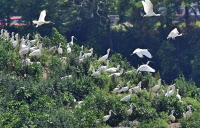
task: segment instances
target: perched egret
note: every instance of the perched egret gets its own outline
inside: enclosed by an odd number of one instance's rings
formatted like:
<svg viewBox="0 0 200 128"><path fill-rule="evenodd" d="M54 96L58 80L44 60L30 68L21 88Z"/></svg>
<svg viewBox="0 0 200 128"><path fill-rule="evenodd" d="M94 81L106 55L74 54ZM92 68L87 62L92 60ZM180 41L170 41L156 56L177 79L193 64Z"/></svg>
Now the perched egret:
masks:
<svg viewBox="0 0 200 128"><path fill-rule="evenodd" d="M119 92L120 90L121 85L119 84L115 87L117 88L114 88L112 92L115 93Z"/></svg>
<svg viewBox="0 0 200 128"><path fill-rule="evenodd" d="M166 92L165 96L169 97L173 95L174 93L176 84L171 85L173 86L168 87L167 94ZM169 89L172 88L172 90Z"/></svg>
<svg viewBox="0 0 200 128"><path fill-rule="evenodd" d="M63 49L61 47L61 43L59 43L58 52L60 54L64 53L63 52Z"/></svg>
<svg viewBox="0 0 200 128"><path fill-rule="evenodd" d="M16 47L18 43L18 32L15 36L16 40L14 40L12 41L13 47Z"/></svg>
<svg viewBox="0 0 200 128"><path fill-rule="evenodd" d="M140 66L137 70L137 72L142 71L151 72L155 72L155 69L152 68L148 65L150 61L147 62L147 63Z"/></svg>
<svg viewBox="0 0 200 128"><path fill-rule="evenodd" d="M28 45L29 46L25 47L18 52L21 54L27 54L29 52L30 46L30 41L28 41Z"/></svg>
<svg viewBox="0 0 200 128"><path fill-rule="evenodd" d="M100 71L104 71L108 68L109 64L109 60L107 60L107 65L105 66L101 66L99 69Z"/></svg>
<svg viewBox="0 0 200 128"><path fill-rule="evenodd" d="M89 53L85 53L83 54L83 58L86 58L92 56L93 52L93 48L92 47L89 51L91 52Z"/></svg>
<svg viewBox="0 0 200 128"><path fill-rule="evenodd" d="M171 111L171 115L169 115L169 117L172 123L173 122L174 122L176 118L175 117L173 114L174 114L175 110L173 110Z"/></svg>
<svg viewBox="0 0 200 128"><path fill-rule="evenodd" d="M124 69L122 68L119 73L114 73L108 76L109 77L113 76L116 77L120 77L123 73Z"/></svg>
<svg viewBox="0 0 200 128"><path fill-rule="evenodd" d="M82 56L82 51L80 51L79 59L79 63L82 63L84 59Z"/></svg>
<svg viewBox="0 0 200 128"><path fill-rule="evenodd" d="M31 52L35 50L39 47L39 40L37 43L37 46L33 47L30 48L30 50Z"/></svg>
<svg viewBox="0 0 200 128"><path fill-rule="evenodd" d="M192 105L190 105L186 107L189 109L185 114L186 118L186 119L190 118L192 113L191 109Z"/></svg>
<svg viewBox="0 0 200 128"><path fill-rule="evenodd" d="M39 47L39 49L35 50L28 55L30 56L41 56L42 44L43 46L42 42Z"/></svg>
<svg viewBox="0 0 200 128"><path fill-rule="evenodd" d="M101 74L102 73L98 70L95 72L90 76L97 77L101 75Z"/></svg>
<svg viewBox="0 0 200 128"><path fill-rule="evenodd" d="M141 86L142 82L141 80L136 87L129 89L129 93L130 91L134 91L134 93L136 93L141 90Z"/></svg>
<svg viewBox="0 0 200 128"><path fill-rule="evenodd" d="M54 51L58 48L55 46L51 47L47 52L49 53Z"/></svg>
<svg viewBox="0 0 200 128"><path fill-rule="evenodd" d="M107 51L107 54L101 57L98 61L104 61L108 58L110 50L110 47Z"/></svg>
<svg viewBox="0 0 200 128"><path fill-rule="evenodd" d="M133 105L136 107L134 103L131 103L130 105L130 109L127 110L127 116L131 115L133 111L132 108L133 110Z"/></svg>
<svg viewBox="0 0 200 128"><path fill-rule="evenodd" d="M126 102L131 98L132 94L132 90L131 89L130 95L128 95L122 98L120 101Z"/></svg>
<svg viewBox="0 0 200 128"><path fill-rule="evenodd" d="M161 77L158 81L158 85L156 85L150 90L155 93L156 93L160 87L161 83Z"/></svg>
<svg viewBox="0 0 200 128"><path fill-rule="evenodd" d="M135 49L131 55L136 54L141 58L143 58L145 56L149 58L152 58L152 56L150 52L149 53L148 49L143 49L137 48L136 51Z"/></svg>
<svg viewBox="0 0 200 128"><path fill-rule="evenodd" d="M69 45L69 43L67 43L67 53L71 53L71 49Z"/></svg>
<svg viewBox="0 0 200 128"><path fill-rule="evenodd" d="M119 90L119 94L120 93L128 91L130 85L130 81L128 81L127 84L129 86L123 87Z"/></svg>
<svg viewBox="0 0 200 128"><path fill-rule="evenodd" d="M147 17L156 16L160 16L160 14L155 14L153 11L153 5L151 1L149 0L144 0L146 1L142 1L143 7L144 7L144 11L146 14L142 17Z"/></svg>
<svg viewBox="0 0 200 128"><path fill-rule="evenodd" d="M53 23L50 21L45 21L46 14L46 10L43 10L40 14L38 21L34 20L33 21L34 24L36 24L36 28L37 27L44 24Z"/></svg>
<svg viewBox="0 0 200 128"><path fill-rule="evenodd" d="M182 36L184 34L181 33L180 35L179 33L177 29L178 28L176 28L172 30L169 34L167 38L167 39L172 38L174 41L177 36Z"/></svg>
<svg viewBox="0 0 200 128"><path fill-rule="evenodd" d="M71 36L71 42L70 43L73 47L73 39L74 39L78 40L73 36Z"/></svg>
<svg viewBox="0 0 200 128"><path fill-rule="evenodd" d="M106 122L111 116L111 112L113 112L113 114L117 115L111 110L110 109L109 113L110 114L103 117L103 121Z"/></svg>
<svg viewBox="0 0 200 128"><path fill-rule="evenodd" d="M179 94L179 89L177 89L177 92L176 97L180 100L178 101L183 102L181 100L181 96Z"/></svg>
<svg viewBox="0 0 200 128"><path fill-rule="evenodd" d="M118 69L119 71L120 66L119 64L117 67L118 68L112 67L105 70L106 72L115 73Z"/></svg>

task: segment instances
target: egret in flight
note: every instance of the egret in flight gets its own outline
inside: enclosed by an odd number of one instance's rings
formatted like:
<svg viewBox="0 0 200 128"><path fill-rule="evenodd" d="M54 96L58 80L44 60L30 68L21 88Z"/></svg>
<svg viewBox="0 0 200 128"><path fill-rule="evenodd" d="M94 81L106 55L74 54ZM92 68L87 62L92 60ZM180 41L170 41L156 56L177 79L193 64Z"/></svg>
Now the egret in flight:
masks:
<svg viewBox="0 0 200 128"><path fill-rule="evenodd" d="M44 24L53 23L50 21L45 21L46 14L46 10L43 10L40 14L38 21L37 20L33 20L33 23L36 24L36 28L37 27Z"/></svg>
<svg viewBox="0 0 200 128"><path fill-rule="evenodd" d="M172 38L174 41L177 36L182 36L184 34L181 33L180 35L179 33L177 29L178 28L176 28L172 30L169 34L167 38L167 39Z"/></svg>
<svg viewBox="0 0 200 128"><path fill-rule="evenodd" d="M145 56L149 58L152 58L152 56L150 52L149 53L148 49L142 49L139 48L135 49L131 55L136 54L141 58L143 58Z"/></svg>
<svg viewBox="0 0 200 128"><path fill-rule="evenodd" d="M148 65L150 61L147 62L147 63L140 66L137 70L137 72L142 71L151 72L155 72L155 69L152 68Z"/></svg>
<svg viewBox="0 0 200 128"><path fill-rule="evenodd" d="M142 3L144 8L144 12L147 13L142 17L148 17L155 16L159 16L162 14L155 14L153 11L153 5L151 1L149 0L144 0L146 1L142 1Z"/></svg>

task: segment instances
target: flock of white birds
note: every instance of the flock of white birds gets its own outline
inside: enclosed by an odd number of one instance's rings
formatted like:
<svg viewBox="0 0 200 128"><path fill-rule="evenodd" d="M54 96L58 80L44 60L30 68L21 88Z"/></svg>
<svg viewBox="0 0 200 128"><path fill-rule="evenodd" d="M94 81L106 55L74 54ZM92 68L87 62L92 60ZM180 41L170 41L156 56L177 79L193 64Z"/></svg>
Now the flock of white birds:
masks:
<svg viewBox="0 0 200 128"><path fill-rule="evenodd" d="M41 53L42 47L42 42L41 44L38 39L42 37L38 34L36 34L34 40L29 40L29 38L30 34L27 35L25 40L24 35L20 40L18 32L15 36L13 31L11 34L11 39L7 30L2 29L1 32L0 38L11 41L13 45L13 47L15 47L19 46L19 54L23 57L30 63L31 63L29 57L28 59L27 55L29 52L29 56L41 56L42 52ZM107 72L111 74L107 76L109 77L119 77L123 74L124 70L123 68L118 72L117 72L120 68L120 64L116 67L110 67L109 69L109 62L111 61L107 60L109 55L111 49L110 48L107 50L107 54L103 56L98 59L98 62L103 61L107 61L107 65L105 66L99 65L98 69L94 72L95 69L92 65L90 70L92 70L93 72L92 77L96 77L100 76L102 72ZM131 89L130 80L127 84L127 86L123 87L119 84L114 88L113 93L125 93L129 91L131 93L120 100L122 102L128 102L131 97L133 93L136 93L141 90L142 82L139 82L137 86ZM159 14L155 14L153 11L153 5L150 0L144 0L146 1L142 1L145 13L144 17L159 16L161 15ZM152 56L148 49L144 49L136 48L131 55L137 54L141 59L145 56L148 58L152 58ZM39 25L51 23L53 22L49 21L45 21L46 12L44 9L40 14L38 21L34 20L33 23L36 24L36 27L41 26ZM146 64L140 65L137 69L136 73L141 72L156 72L154 71L156 70L149 66L149 60ZM91 48L89 53L84 53L83 55L83 47L82 45L82 50L80 53L79 59L79 63L83 62L84 59L92 56L93 54L93 48ZM172 84L174 85L169 86L166 93L162 90L162 94L164 92L166 97L170 97L174 94L175 90L176 84ZM183 36L179 33L176 27L175 29L170 32L167 38L167 39L171 38L174 39L179 36ZM161 84L161 79L158 79L158 84L153 87L150 91L156 93L158 96L159 94L157 93L160 88ZM73 36L71 38L71 42L67 44L67 53L71 53L71 46L73 46L73 39L77 39ZM185 113L183 113L183 115L187 120L191 115L191 105L189 105L188 108L189 110ZM133 111L133 106L135 106L136 107L134 103L130 103L130 107L127 111L127 116L131 115ZM110 110L108 115L104 116L101 120L105 122L111 117L111 112L112 112L116 115L112 110ZM176 118L173 114L174 114L175 110L172 110L170 115L169 116L171 122L174 122ZM61 43L60 43L57 49L58 53L58 54L62 55L63 51ZM179 96L179 91L177 88L177 94L176 96L179 100L182 103L180 94ZM51 52L56 49L56 46L52 46L47 52ZM70 76L66 76L66 78L72 77L71 74ZM37 44L36 47L32 45ZM18 43L21 41L20 45Z"/></svg>

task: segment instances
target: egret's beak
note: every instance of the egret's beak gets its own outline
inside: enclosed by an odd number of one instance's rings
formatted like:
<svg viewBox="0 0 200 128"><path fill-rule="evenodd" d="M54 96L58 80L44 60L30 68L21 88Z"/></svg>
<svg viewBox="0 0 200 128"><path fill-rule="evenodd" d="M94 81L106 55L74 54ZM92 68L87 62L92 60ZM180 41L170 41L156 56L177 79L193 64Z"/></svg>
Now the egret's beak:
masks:
<svg viewBox="0 0 200 128"><path fill-rule="evenodd" d="M92 48L87 51L93 51L93 48Z"/></svg>
<svg viewBox="0 0 200 128"><path fill-rule="evenodd" d="M77 40L75 37L73 38Z"/></svg>

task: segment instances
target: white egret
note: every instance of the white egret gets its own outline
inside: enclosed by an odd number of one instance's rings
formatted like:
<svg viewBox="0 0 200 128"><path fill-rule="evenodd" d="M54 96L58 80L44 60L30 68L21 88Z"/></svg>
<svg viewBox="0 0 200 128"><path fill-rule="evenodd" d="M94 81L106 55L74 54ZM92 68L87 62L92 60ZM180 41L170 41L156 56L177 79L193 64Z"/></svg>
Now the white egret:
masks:
<svg viewBox="0 0 200 128"><path fill-rule="evenodd" d="M167 94L166 92L165 96L169 97L173 95L174 93L176 84L171 85L173 86L168 87ZM169 89L172 88L172 90Z"/></svg>
<svg viewBox="0 0 200 128"><path fill-rule="evenodd" d="M109 64L109 60L107 60L107 65L105 66L101 66L99 69L100 71L104 71L108 68Z"/></svg>
<svg viewBox="0 0 200 128"><path fill-rule="evenodd" d="M120 65L118 65L117 68L113 67L107 69L104 71L111 73L115 73L118 69L119 71Z"/></svg>
<svg viewBox="0 0 200 128"><path fill-rule="evenodd" d="M124 69L122 68L119 73L114 73L108 76L109 77L113 76L116 77L120 77L123 73Z"/></svg>
<svg viewBox="0 0 200 128"><path fill-rule="evenodd" d="M151 72L155 72L155 69L152 68L148 65L150 61L147 62L147 63L140 66L137 70L137 72L142 71Z"/></svg>
<svg viewBox="0 0 200 128"><path fill-rule="evenodd" d="M136 54L141 58L143 58L145 56L149 58L152 58L152 56L150 52L149 53L148 49L143 49L137 48L136 51L135 49L131 55Z"/></svg>
<svg viewBox="0 0 200 128"><path fill-rule="evenodd" d="M133 92L132 91L131 89L130 95L128 95L122 98L120 101L127 102L131 97Z"/></svg>
<svg viewBox="0 0 200 128"><path fill-rule="evenodd" d="M52 52L58 48L55 46L51 47L47 52L49 53Z"/></svg>
<svg viewBox="0 0 200 128"><path fill-rule="evenodd" d="M134 93L136 93L141 90L141 86L142 82L141 80L136 87L129 89L129 92L134 91Z"/></svg>
<svg viewBox="0 0 200 128"><path fill-rule="evenodd" d="M40 35L38 34L36 34L35 37L35 39L30 41L32 43L30 44L35 44L36 41L38 41Z"/></svg>
<svg viewBox="0 0 200 128"><path fill-rule="evenodd" d="M46 14L46 10L43 10L40 14L38 21L34 20L33 21L34 24L36 24L36 28L37 27L44 24L53 23L50 21L45 21Z"/></svg>
<svg viewBox="0 0 200 128"><path fill-rule="evenodd" d="M67 43L67 53L71 53L71 49L69 45L69 43Z"/></svg>
<svg viewBox="0 0 200 128"><path fill-rule="evenodd" d="M160 87L161 83L161 77L158 81L158 85L156 85L150 90L155 93L156 93Z"/></svg>
<svg viewBox="0 0 200 128"><path fill-rule="evenodd" d="M43 46L42 42L39 47L39 49L35 50L28 55L30 56L41 56L42 44Z"/></svg>
<svg viewBox="0 0 200 128"><path fill-rule="evenodd" d="M189 109L185 114L186 118L186 119L190 118L192 113L191 109L192 105L190 105L186 107Z"/></svg>
<svg viewBox="0 0 200 128"><path fill-rule="evenodd" d="M180 35L179 33L177 29L178 28L176 28L172 30L169 34L167 38L167 39L172 38L174 41L176 37L184 35L181 33Z"/></svg>
<svg viewBox="0 0 200 128"><path fill-rule="evenodd" d="M123 87L119 90L119 94L120 93L128 91L130 85L130 81L128 81L127 84L129 86Z"/></svg>
<svg viewBox="0 0 200 128"><path fill-rule="evenodd" d="M14 37L17 39L12 41L13 47L16 47L18 43L18 36L16 36ZM19 33L15 34L17 35Z"/></svg>
<svg viewBox="0 0 200 128"><path fill-rule="evenodd" d="M107 54L101 57L98 61L104 61L108 58L110 50L110 47L107 51Z"/></svg>
<svg viewBox="0 0 200 128"><path fill-rule="evenodd" d="M114 88L112 92L115 93L119 92L120 90L121 85L119 84L115 87L117 88Z"/></svg>
<svg viewBox="0 0 200 128"><path fill-rule="evenodd" d="M111 110L110 109L109 113L110 114L103 117L103 121L106 122L111 116L111 112L113 112L113 114L117 115Z"/></svg>
<svg viewBox="0 0 200 128"><path fill-rule="evenodd" d="M90 76L97 77L101 75L101 74L102 73L98 70L95 72Z"/></svg>
<svg viewBox="0 0 200 128"><path fill-rule="evenodd" d="M143 7L144 7L144 11L146 14L142 17L147 17L156 16L160 16L160 14L155 14L153 11L153 5L151 1L149 0L144 0L146 1L142 1Z"/></svg>
<svg viewBox="0 0 200 128"><path fill-rule="evenodd" d="M180 100L178 101L183 102L181 100L181 96L179 94L179 89L177 89L177 92L176 97Z"/></svg>
<svg viewBox="0 0 200 128"><path fill-rule="evenodd" d="M30 48L30 50L31 52L35 50L39 47L39 40L37 43L37 46L33 47Z"/></svg>
<svg viewBox="0 0 200 128"><path fill-rule="evenodd" d="M82 51L80 51L79 59L79 63L82 63L84 59L82 56Z"/></svg>
<svg viewBox="0 0 200 128"><path fill-rule="evenodd" d="M127 110L127 116L131 115L133 111L132 108L133 110L133 105L136 107L134 103L131 103L130 105L130 109Z"/></svg>
<svg viewBox="0 0 200 128"><path fill-rule="evenodd" d="M85 53L83 54L83 58L86 58L92 56L93 52L93 48L92 47L89 51L91 52L89 53Z"/></svg>
<svg viewBox="0 0 200 128"><path fill-rule="evenodd" d="M60 54L64 53L63 52L63 49L61 47L61 43L59 43L58 52Z"/></svg>
<svg viewBox="0 0 200 128"><path fill-rule="evenodd" d="M28 41L28 45L29 46L25 47L18 52L21 54L27 54L29 52L30 46L30 41Z"/></svg>
<svg viewBox="0 0 200 128"><path fill-rule="evenodd" d="M73 36L71 36L71 42L70 43L73 47L73 39L74 39L78 40Z"/></svg>
<svg viewBox="0 0 200 128"><path fill-rule="evenodd" d="M174 115L173 115L175 111L176 110L172 110L171 112L171 116L170 114L169 117L172 123L173 122L176 120L176 119Z"/></svg>

